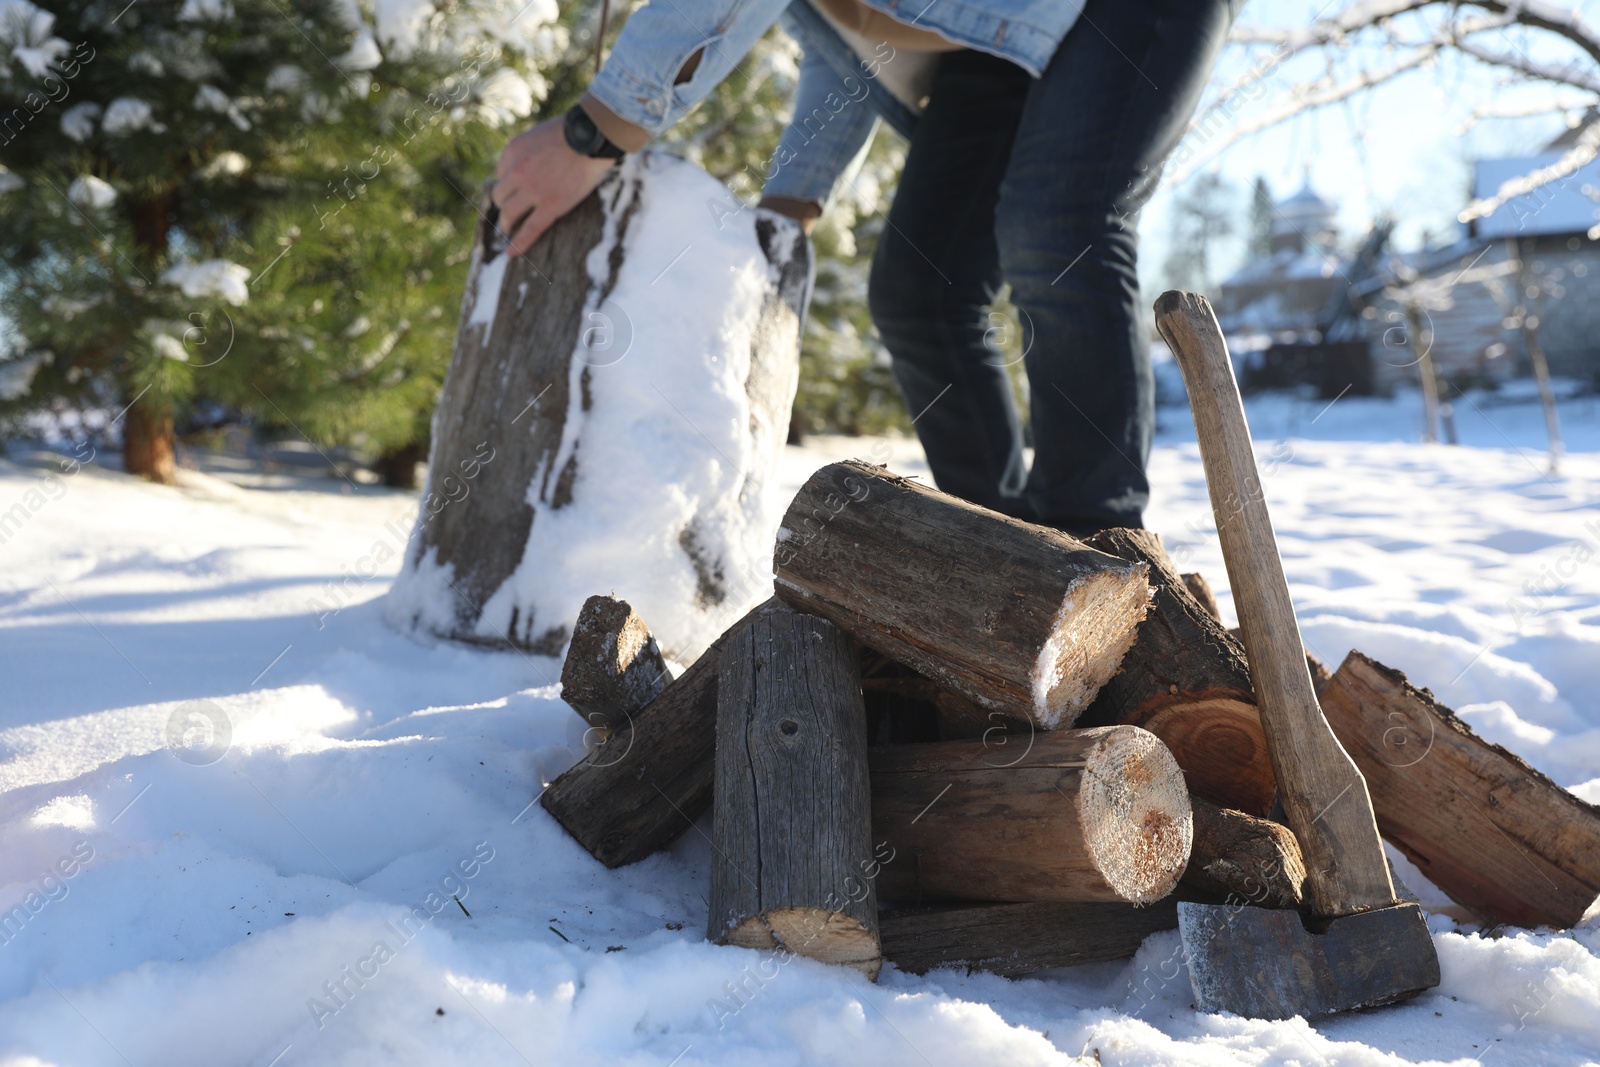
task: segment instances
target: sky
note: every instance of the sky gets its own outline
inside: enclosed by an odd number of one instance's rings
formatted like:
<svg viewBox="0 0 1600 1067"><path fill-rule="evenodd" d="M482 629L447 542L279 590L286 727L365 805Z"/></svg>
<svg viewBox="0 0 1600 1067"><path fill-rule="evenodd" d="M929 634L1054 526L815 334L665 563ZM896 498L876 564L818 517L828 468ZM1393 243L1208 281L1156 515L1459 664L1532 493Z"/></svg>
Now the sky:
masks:
<svg viewBox="0 0 1600 1067"><path fill-rule="evenodd" d="M1419 246L1427 233L1437 242L1457 234L1456 214L1467 204L1472 159L1533 154L1566 128L1564 116L1486 120L1463 130L1476 106L1578 99L1579 93L1543 85L1510 86L1504 74L1458 54L1338 104L1306 114L1235 143L1218 157L1212 167L1237 189L1241 233L1214 255L1224 276L1244 261L1243 233L1251 184L1259 174L1281 201L1306 184L1339 206L1338 225L1345 243L1355 243L1377 217L1386 214L1398 219L1394 243L1403 250ZM1174 185L1169 177L1147 207L1142 222L1141 272L1148 290L1156 286L1167 251ZM1307 50L1286 61L1262 81L1265 89L1232 120L1239 124L1282 102L1290 86L1326 72L1327 53ZM1235 25L1289 27L1306 25L1322 12L1329 16L1347 5L1341 0L1248 0ZM1544 61L1566 61L1578 53L1547 34L1514 30L1487 34L1484 42ZM1265 51L1250 54L1232 44L1218 65L1208 97L1220 87L1234 84ZM1377 67L1393 60L1374 42L1356 45L1337 58L1348 75L1360 65ZM1591 19L1600 0L1571 5Z"/></svg>

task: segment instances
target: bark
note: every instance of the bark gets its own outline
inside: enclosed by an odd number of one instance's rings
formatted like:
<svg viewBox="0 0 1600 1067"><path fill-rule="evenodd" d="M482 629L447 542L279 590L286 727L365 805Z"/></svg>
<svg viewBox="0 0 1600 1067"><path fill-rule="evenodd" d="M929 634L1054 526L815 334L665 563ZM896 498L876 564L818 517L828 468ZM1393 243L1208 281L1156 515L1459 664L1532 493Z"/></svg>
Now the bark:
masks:
<svg viewBox="0 0 1600 1067"><path fill-rule="evenodd" d="M1047 729L1070 725L1116 669L1148 607L1147 567L1109 557L1057 531L1007 518L856 460L823 467L807 481L784 516L775 558L777 595L800 610L827 618L859 641L980 705Z"/></svg>
<svg viewBox="0 0 1600 1067"><path fill-rule="evenodd" d="M730 637L721 650L716 735L714 822L708 939L758 949L782 948L823 962L846 964L876 978L880 965L867 768L867 736L856 647L826 620L797 614L773 614L759 618Z"/></svg>

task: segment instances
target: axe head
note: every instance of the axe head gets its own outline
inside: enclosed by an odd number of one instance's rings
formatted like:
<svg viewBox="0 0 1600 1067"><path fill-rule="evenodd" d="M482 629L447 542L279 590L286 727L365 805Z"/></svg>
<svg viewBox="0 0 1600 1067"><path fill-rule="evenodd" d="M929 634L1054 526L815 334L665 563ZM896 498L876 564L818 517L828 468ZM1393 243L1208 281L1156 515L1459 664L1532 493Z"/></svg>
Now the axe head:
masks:
<svg viewBox="0 0 1600 1067"><path fill-rule="evenodd" d="M1179 902L1179 927L1199 1010L1210 1012L1227 1012L1244 1017L1277 1020L1296 1016L1311 1017L1401 1001L1440 984L1438 957L1420 906L1405 903L1318 922L1319 931L1307 930L1298 911Z"/></svg>

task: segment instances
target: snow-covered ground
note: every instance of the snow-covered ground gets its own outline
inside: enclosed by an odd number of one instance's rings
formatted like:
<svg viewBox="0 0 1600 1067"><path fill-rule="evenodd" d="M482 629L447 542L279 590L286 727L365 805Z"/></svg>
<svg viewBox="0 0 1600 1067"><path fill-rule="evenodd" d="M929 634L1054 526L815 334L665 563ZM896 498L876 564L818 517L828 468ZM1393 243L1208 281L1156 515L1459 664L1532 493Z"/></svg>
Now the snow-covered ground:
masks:
<svg viewBox="0 0 1600 1067"><path fill-rule="evenodd" d="M1444 985L1403 1007L1313 1022L1264 1023L1195 1013L1172 933L1153 936L1137 959L1018 981L941 972L920 979L887 967L877 986L851 971L704 943L709 844L693 831L668 852L616 872L601 868L531 801L581 750L581 722L556 696L557 661L409 641L383 626L381 597L408 532L415 497L328 480L192 473L176 492L91 466L63 475L50 457L13 455L0 476L0 1064L105 1064L895 1064L1590 1063L1600 1060L1600 927L1490 935L1434 917ZM1600 402L1582 398L1564 406L1569 447L1559 475L1547 474L1536 404L1457 404L1465 448L1416 445L1416 397L1392 401L1259 399L1250 405L1270 500L1307 641L1332 666L1353 646L1406 671L1475 725L1592 801L1600 798ZM1163 409L1150 521L1185 565L1226 586L1191 430L1177 409ZM784 456L788 486L833 457L871 455L912 474L925 468L910 443L819 439Z"/></svg>

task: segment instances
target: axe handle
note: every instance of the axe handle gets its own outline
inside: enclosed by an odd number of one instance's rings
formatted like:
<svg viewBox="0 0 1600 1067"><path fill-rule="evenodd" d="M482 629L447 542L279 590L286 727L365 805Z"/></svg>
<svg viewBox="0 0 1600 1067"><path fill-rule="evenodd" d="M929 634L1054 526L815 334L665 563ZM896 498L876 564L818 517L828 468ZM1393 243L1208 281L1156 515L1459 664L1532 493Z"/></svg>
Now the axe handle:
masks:
<svg viewBox="0 0 1600 1067"><path fill-rule="evenodd" d="M1157 327L1175 355L1186 382L1219 536L1269 751L1289 824L1298 838L1306 861L1309 904L1316 915L1332 918L1395 903L1395 895L1364 778L1333 733L1321 711L1308 670L1299 629L1263 495L1250 435L1226 343L1208 300L1202 295L1176 291L1163 294L1155 303Z"/></svg>

